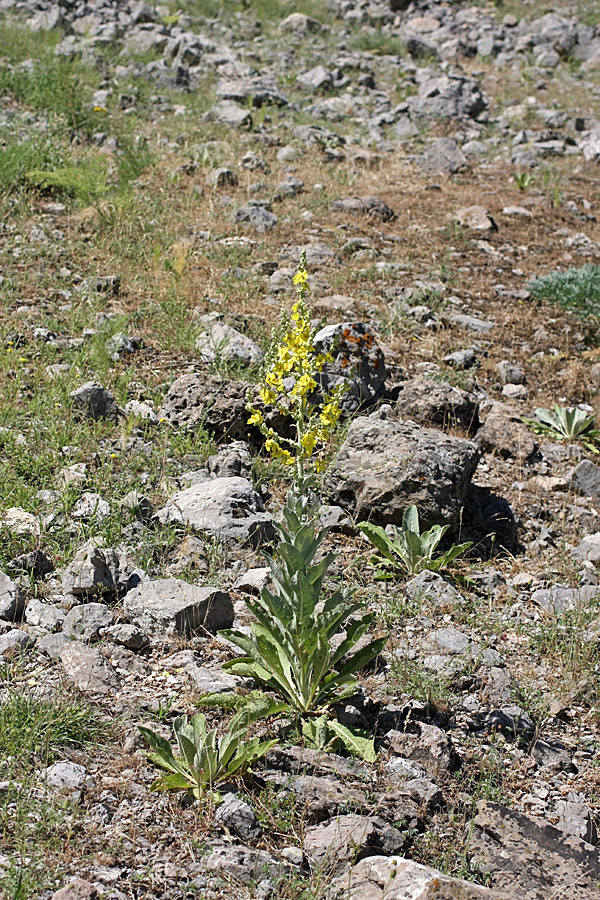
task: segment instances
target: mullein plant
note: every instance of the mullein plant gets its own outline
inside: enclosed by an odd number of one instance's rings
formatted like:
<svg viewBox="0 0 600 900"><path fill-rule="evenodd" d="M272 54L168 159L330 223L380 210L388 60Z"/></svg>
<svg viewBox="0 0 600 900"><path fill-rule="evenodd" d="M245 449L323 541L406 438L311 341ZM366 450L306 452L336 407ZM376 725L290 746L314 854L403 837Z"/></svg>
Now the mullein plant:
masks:
<svg viewBox="0 0 600 900"><path fill-rule="evenodd" d="M324 450L341 416L340 402L346 386L335 387L329 395L319 394L319 375L331 356L316 351L308 299L310 289L304 254L294 280L298 296L289 318L285 317L280 341L268 354L259 395L262 401L288 417L296 428L294 438L282 437L266 424L261 410L249 405L249 423L258 426L264 436L267 453L291 469L292 481L283 511L283 520L276 528L279 539L274 554L264 554L272 574L273 590L264 587L259 598L245 600L256 619L249 634L236 630L221 631L219 635L240 648L244 656L226 662L223 667L235 674L253 679L261 690L233 696L209 695L202 698L202 703L234 709L248 722L273 716L284 719L308 745L329 749L342 745L353 754L374 759L374 744L369 735L346 727L335 718L335 707L357 692L357 671L372 661L384 648L386 637L361 642L375 618L345 590L335 590L324 597L324 580L337 554L329 553L315 561L329 529L317 527L319 504L315 472L324 470Z"/></svg>

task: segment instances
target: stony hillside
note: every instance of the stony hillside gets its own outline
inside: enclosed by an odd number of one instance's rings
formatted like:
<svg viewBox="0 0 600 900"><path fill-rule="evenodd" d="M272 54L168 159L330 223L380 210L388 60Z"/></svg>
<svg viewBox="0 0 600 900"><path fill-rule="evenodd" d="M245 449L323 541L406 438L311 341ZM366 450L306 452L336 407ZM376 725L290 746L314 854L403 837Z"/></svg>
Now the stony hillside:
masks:
<svg viewBox="0 0 600 900"><path fill-rule="evenodd" d="M600 10L597 0L468 2L425 0L150 0L0 0L0 895L11 900L337 900L504 900L586 900L600 896L597 823L600 817L600 459ZM305 251L317 351L327 354L318 390L344 384L341 418L321 460L319 525L330 527L323 548L335 552L322 595L344 589L357 603L330 643L336 649L366 622L358 647L377 639L380 652L361 667L354 690L299 724L285 714L252 722L247 736L278 741L245 773L214 780L198 799L183 790L150 790L160 772L139 726L173 744L177 717L203 712L223 741L234 707L254 696L255 681L227 668L239 650L223 628L251 636L259 591L272 585L263 550L278 554L275 532L292 477L248 415L259 406L273 435L292 435L290 418L260 400L261 367L303 280L293 279ZM447 525L436 554L392 567L382 581L365 530L397 526L414 504L421 532ZM464 552L434 572L443 552L464 541ZM202 706L205 694L221 694L231 710Z"/></svg>

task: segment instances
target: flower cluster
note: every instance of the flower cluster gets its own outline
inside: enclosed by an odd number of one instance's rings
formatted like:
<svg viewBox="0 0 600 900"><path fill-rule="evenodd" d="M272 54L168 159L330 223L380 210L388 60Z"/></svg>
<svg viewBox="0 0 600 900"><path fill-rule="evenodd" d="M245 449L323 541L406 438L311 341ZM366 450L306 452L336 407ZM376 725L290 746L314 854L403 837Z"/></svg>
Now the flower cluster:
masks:
<svg viewBox="0 0 600 900"><path fill-rule="evenodd" d="M332 353L318 353L314 345L315 330L312 326L307 297L310 289L306 267L306 259L303 253L298 270L293 279L299 296L292 309L291 318L284 318L282 338L279 345L273 347L267 357L263 380L259 393L260 399L266 404L273 406L282 414L290 417L296 425L296 439L289 439L281 436L265 423L263 413L254 407L249 407L251 414L248 423L259 427L266 439L265 448L273 458L279 459L286 465L297 465L299 474L303 472L303 463L321 450L330 438L341 414L340 401L346 389L344 384L337 386L326 397L316 397L318 378L326 362L332 362ZM320 471L324 468L323 458L316 458L314 462L315 470Z"/></svg>

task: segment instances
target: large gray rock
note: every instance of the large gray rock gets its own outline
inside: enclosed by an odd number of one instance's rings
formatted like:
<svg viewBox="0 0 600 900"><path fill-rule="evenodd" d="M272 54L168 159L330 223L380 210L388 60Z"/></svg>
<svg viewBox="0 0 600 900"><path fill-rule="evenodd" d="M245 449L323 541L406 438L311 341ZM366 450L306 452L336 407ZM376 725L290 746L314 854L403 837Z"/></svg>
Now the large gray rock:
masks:
<svg viewBox="0 0 600 900"><path fill-rule="evenodd" d="M351 873L339 877L333 884L339 891L339 897L345 900L509 900L508 896L473 883L448 876L437 870L397 856L387 857L377 855L364 858L354 866Z"/></svg>
<svg viewBox="0 0 600 900"><path fill-rule="evenodd" d="M257 850L240 845L211 843L210 850L202 858L203 866L207 873L225 876L229 879L246 884L252 883L256 886L262 879L281 877L288 873L290 868L288 864L263 850Z"/></svg>
<svg viewBox="0 0 600 900"><path fill-rule="evenodd" d="M274 228L277 223L277 216L262 205L250 202L242 206L234 213L233 220L235 224L243 224L251 227L259 233L264 233Z"/></svg>
<svg viewBox="0 0 600 900"><path fill-rule="evenodd" d="M387 375L384 355L368 326L359 322L346 322L338 324L325 326L315 336L314 345L318 352L332 352L334 358L332 363L326 363L320 377L321 387L327 394L336 384L345 383L349 387L341 402L342 410L351 413L374 402L381 396Z"/></svg>
<svg viewBox="0 0 600 900"><path fill-rule="evenodd" d="M105 604L92 602L87 604L76 605L66 615L63 626L63 633L69 637L74 637L82 641L94 641L99 639L103 630L112 623L113 613Z"/></svg>
<svg viewBox="0 0 600 900"><path fill-rule="evenodd" d="M71 393L74 409L78 410L83 412L87 418L98 420L104 418L112 421L116 421L118 417L118 408L115 399L101 384L94 382L88 382Z"/></svg>
<svg viewBox="0 0 600 900"><path fill-rule="evenodd" d="M25 605L25 597L19 586L7 575L0 571L0 620L11 621L16 621L22 618Z"/></svg>
<svg viewBox="0 0 600 900"><path fill-rule="evenodd" d="M101 654L99 650L78 641L67 641L60 651L60 660L66 674L77 688L85 692L102 695L116 693L121 687L120 679L110 662Z"/></svg>
<svg viewBox="0 0 600 900"><path fill-rule="evenodd" d="M235 476L211 479L176 493L161 510L157 511L156 518L162 523L185 524L198 531L209 535L219 540L236 543L250 540L254 544L273 538L272 516L266 512L261 498L247 479Z"/></svg>
<svg viewBox="0 0 600 900"><path fill-rule="evenodd" d="M456 525L479 458L479 451L472 442L448 436L412 422L399 423L372 417L360 417L352 423L326 486L331 502L348 510L357 520L366 519L376 524L401 524L403 513L412 503L418 506L422 529L426 529L437 523Z"/></svg>
<svg viewBox="0 0 600 900"><path fill-rule="evenodd" d="M472 861L484 871L492 874L495 890L523 900L546 900L550 897L567 897L571 900L589 900L597 895L596 890L600 877L600 862L596 848L573 835L561 831L543 819L527 815L488 801L480 801L477 806L477 814L468 830L467 849Z"/></svg>
<svg viewBox="0 0 600 900"><path fill-rule="evenodd" d="M87 782L91 781L84 766L70 761L64 761L55 763L46 769L42 776L42 780L45 786L50 789L53 793L66 794L72 802L77 802L81 798L81 794Z"/></svg>
<svg viewBox="0 0 600 900"><path fill-rule="evenodd" d="M222 322L215 322L209 329L197 338L195 345L203 362L212 363L224 359L231 361L237 361L247 364L257 364L263 359L263 353L260 347L252 340L227 324Z"/></svg>
<svg viewBox="0 0 600 900"><path fill-rule="evenodd" d="M164 633L190 634L206 631L213 633L219 630L231 627L234 617L232 601L228 593L212 587L201 587L173 578L168 578L145 583L127 594L123 601L123 608L126 615L133 623L149 634Z"/></svg>
<svg viewBox="0 0 600 900"><path fill-rule="evenodd" d="M476 431L479 426L478 409L478 402L475 396L448 383L439 383L426 378L416 378L403 384L393 410L403 418L407 418L422 424L436 426L446 429L457 425L470 432Z"/></svg>
<svg viewBox="0 0 600 900"><path fill-rule="evenodd" d="M253 122L251 112L246 108L241 106L235 101L225 100L214 105L206 116L210 119L213 119L220 123L232 128L239 129L246 129L252 127Z"/></svg>
<svg viewBox="0 0 600 900"><path fill-rule="evenodd" d="M244 104L251 101L253 107L261 107L268 104L272 105L285 106L288 102L273 79L266 77L250 77L221 82L217 88L217 96L221 99Z"/></svg>
<svg viewBox="0 0 600 900"><path fill-rule="evenodd" d="M304 850L312 866L318 869L322 868L339 870L343 869L359 855L370 855L374 853L398 852L404 843L401 833L384 823L377 817L348 814L334 817L328 821L311 826L306 830L304 840Z"/></svg>
<svg viewBox="0 0 600 900"><path fill-rule="evenodd" d="M600 468L588 459L584 459L573 469L569 472L568 477L569 486L576 492L590 498L595 501L600 500Z"/></svg>
<svg viewBox="0 0 600 900"><path fill-rule="evenodd" d="M242 799L231 793L226 793L215 817L215 822L223 826L245 841L254 841L261 837L261 829L254 811L250 805Z"/></svg>
<svg viewBox="0 0 600 900"><path fill-rule="evenodd" d="M417 159L418 166L428 174L454 174L467 167L467 160L455 141L450 138L442 138L431 143Z"/></svg>

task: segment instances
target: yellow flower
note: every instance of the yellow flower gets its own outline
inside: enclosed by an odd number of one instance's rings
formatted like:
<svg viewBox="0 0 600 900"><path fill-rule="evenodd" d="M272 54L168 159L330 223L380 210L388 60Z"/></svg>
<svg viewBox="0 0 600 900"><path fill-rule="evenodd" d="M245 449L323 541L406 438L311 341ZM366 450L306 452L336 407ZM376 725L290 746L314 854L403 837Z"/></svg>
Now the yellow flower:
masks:
<svg viewBox="0 0 600 900"><path fill-rule="evenodd" d="M303 289L307 290L309 289L308 276L308 272L304 269L299 269L293 278L293 284L298 285L301 291Z"/></svg>
<svg viewBox="0 0 600 900"><path fill-rule="evenodd" d="M271 388L263 387L259 392L259 396L262 401L267 404L271 404L275 402L276 398L276 393Z"/></svg>
<svg viewBox="0 0 600 900"><path fill-rule="evenodd" d="M263 413L258 410L252 409L252 414L247 421L247 425L261 425L264 421Z"/></svg>

